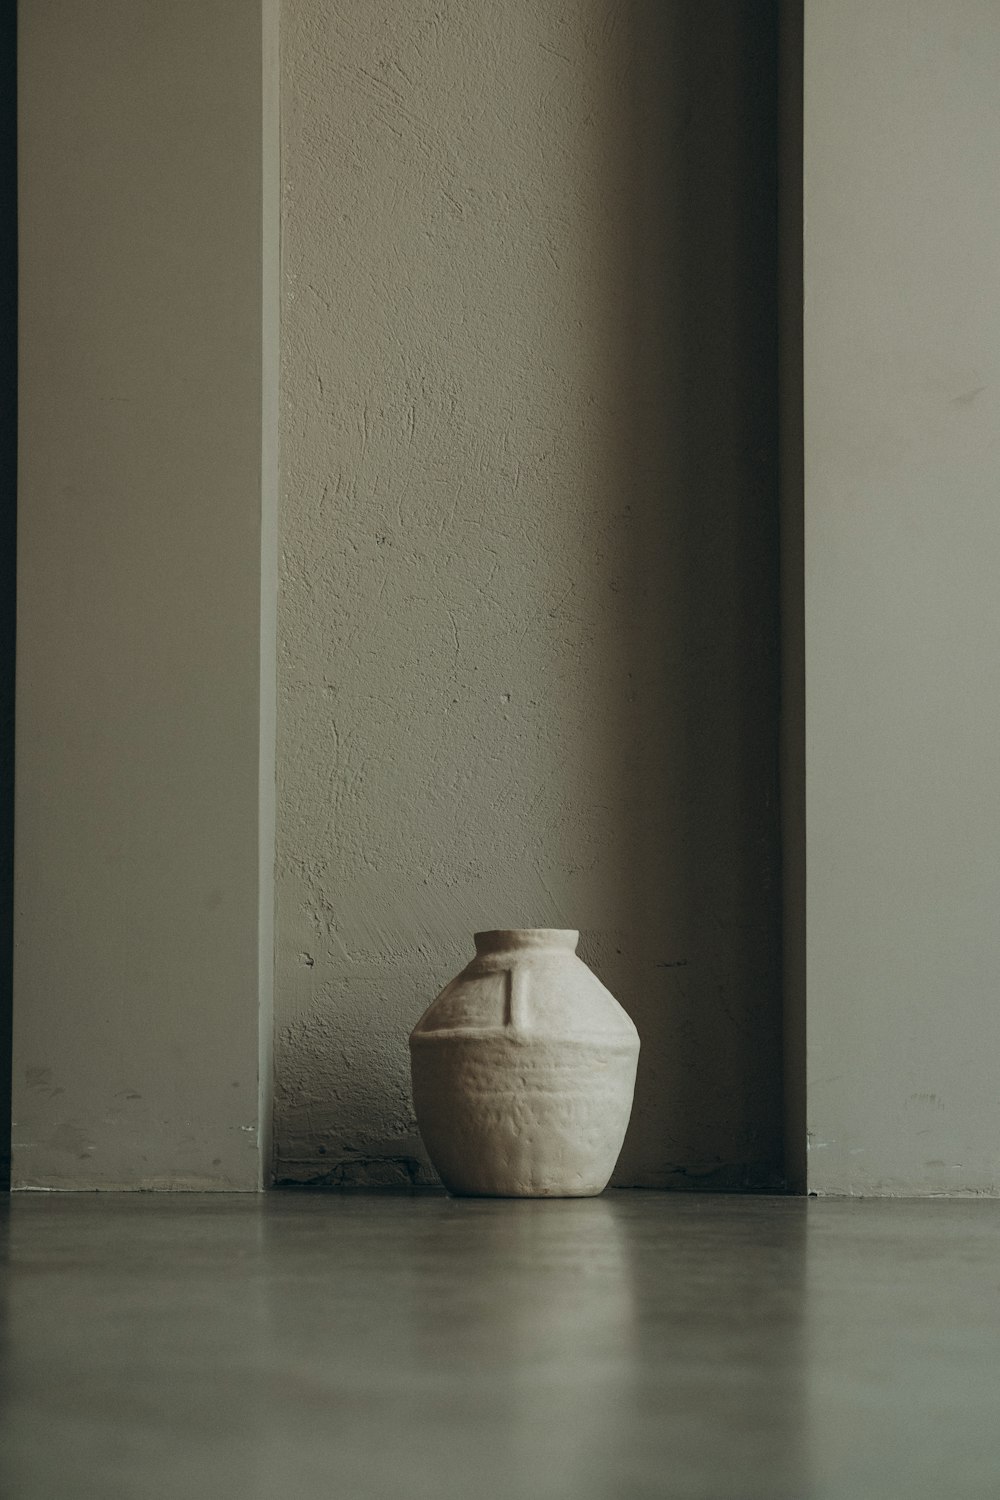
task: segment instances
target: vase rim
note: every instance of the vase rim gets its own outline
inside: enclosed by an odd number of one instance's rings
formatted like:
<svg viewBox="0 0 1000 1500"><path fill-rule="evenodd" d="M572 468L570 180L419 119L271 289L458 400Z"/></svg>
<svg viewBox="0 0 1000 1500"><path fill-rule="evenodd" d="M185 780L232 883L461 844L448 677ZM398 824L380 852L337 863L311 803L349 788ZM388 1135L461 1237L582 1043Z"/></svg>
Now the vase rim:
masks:
<svg viewBox="0 0 1000 1500"><path fill-rule="evenodd" d="M516 949L555 947L575 951L579 938L579 931L571 929L535 928L495 929L476 932L473 936L477 953L481 954Z"/></svg>

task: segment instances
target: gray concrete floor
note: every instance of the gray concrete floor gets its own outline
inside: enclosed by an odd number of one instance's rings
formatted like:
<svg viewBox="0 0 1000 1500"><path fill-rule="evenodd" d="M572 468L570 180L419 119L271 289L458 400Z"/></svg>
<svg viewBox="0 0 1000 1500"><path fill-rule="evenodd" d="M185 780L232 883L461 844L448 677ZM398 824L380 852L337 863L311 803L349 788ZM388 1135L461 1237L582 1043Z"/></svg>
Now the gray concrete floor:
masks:
<svg viewBox="0 0 1000 1500"><path fill-rule="evenodd" d="M700 1500L956 1500L1000 1496L1000 1202L770 1199L614 1192L594 1201L456 1201L440 1196L270 1194L266 1197L25 1194L0 1209L4 1261L0 1361L0 1492L5 1500L274 1499L594 1500L613 1497L696 1497Z"/></svg>

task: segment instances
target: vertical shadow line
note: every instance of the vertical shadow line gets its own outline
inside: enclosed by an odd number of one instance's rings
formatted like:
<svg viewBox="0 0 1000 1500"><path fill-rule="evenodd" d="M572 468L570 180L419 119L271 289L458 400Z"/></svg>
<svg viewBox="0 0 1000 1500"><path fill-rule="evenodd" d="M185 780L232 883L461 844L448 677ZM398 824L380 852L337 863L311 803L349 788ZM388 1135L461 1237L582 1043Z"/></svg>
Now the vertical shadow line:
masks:
<svg viewBox="0 0 1000 1500"><path fill-rule="evenodd" d="M0 7L0 1188L10 1188L11 1089L13 994L13 878L16 595L17 392L17 129L16 0L2 0Z"/></svg>
<svg viewBox="0 0 1000 1500"><path fill-rule="evenodd" d="M644 681L645 697L633 712L638 810L643 818L631 831L637 858L633 902L682 963L652 965L644 993L628 998L647 1045L637 1088L637 1111L661 1152L637 1185L715 1191L776 1191L783 1186L783 959L779 725L782 675L780 600L779 0L670 0L654 6L637 1L629 9L633 114L623 170L636 187L635 215L622 240L621 273L632 285L630 419L623 434L623 478L634 517L632 553L636 597L649 602L626 668Z"/></svg>
<svg viewBox="0 0 1000 1500"><path fill-rule="evenodd" d="M803 0L781 0L779 71L779 136L780 396L782 681L781 686L781 803L783 903L784 1171L788 1190L801 1193L806 1191L806 922L804 524L803 337Z"/></svg>

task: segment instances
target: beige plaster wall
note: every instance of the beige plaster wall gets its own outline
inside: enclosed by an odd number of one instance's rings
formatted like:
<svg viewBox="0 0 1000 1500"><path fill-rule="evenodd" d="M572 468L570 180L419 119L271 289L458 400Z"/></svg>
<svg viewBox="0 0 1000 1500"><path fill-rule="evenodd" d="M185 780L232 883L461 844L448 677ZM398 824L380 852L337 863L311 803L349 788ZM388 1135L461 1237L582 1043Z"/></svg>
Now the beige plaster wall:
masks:
<svg viewBox="0 0 1000 1500"><path fill-rule="evenodd" d="M997 1060L1000 1055L1000 798L997 793L1000 733L1000 502L1000 301L997 296L1000 12L992 0L807 0L805 42L805 420L808 874L809 1186L820 1193L996 1194L1000 1186Z"/></svg>
<svg viewBox="0 0 1000 1500"><path fill-rule="evenodd" d="M231 0L26 0L19 14L21 305L13 1180L15 1187L255 1189L269 1164L270 865L266 804L273 796L273 751L266 741L274 660L265 630L275 568L262 570L262 515L276 510L274 453L262 458L262 390L275 382L264 338L263 209L268 121L275 135L276 6Z"/></svg>
<svg viewBox="0 0 1000 1500"><path fill-rule="evenodd" d="M781 1002L776 790L777 675L774 231L772 7L755 4L513 0L503 5L287 0L283 8L283 310L276 1132L279 1180L348 1182L428 1181L409 1098L407 1031L439 988L469 957L474 928L517 925L580 926L582 953L634 1017L644 1041L635 1111L617 1180L652 1185L725 1187L774 1183L781 1173Z"/></svg>

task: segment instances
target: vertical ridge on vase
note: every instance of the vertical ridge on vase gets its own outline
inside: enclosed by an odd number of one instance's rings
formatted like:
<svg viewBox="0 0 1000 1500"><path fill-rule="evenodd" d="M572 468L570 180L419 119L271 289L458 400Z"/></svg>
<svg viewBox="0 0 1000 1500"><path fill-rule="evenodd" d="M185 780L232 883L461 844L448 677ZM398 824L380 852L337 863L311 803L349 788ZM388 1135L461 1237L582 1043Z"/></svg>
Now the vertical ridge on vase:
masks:
<svg viewBox="0 0 1000 1500"><path fill-rule="evenodd" d="M521 966L513 965L505 974L506 985L504 1022L506 1028L516 1033L522 1033L528 1030L528 1014L527 1005L531 982L529 970Z"/></svg>

